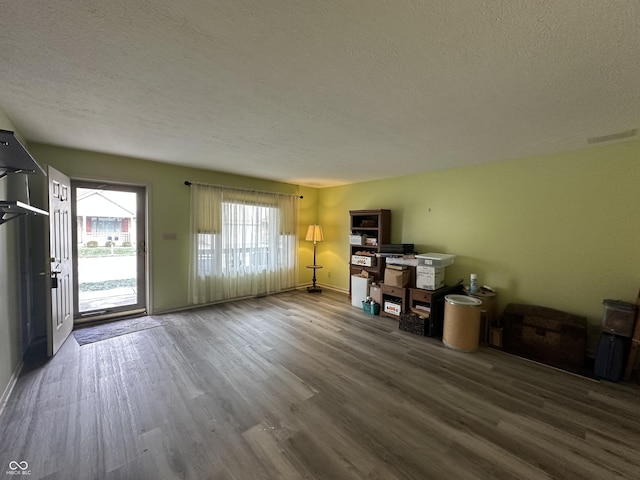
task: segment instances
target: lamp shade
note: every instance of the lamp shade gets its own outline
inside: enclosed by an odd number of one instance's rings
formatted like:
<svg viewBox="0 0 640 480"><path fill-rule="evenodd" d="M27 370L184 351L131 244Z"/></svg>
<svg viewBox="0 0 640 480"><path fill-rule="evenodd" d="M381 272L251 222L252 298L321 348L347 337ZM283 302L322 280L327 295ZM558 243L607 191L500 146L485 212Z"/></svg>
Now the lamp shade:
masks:
<svg viewBox="0 0 640 480"><path fill-rule="evenodd" d="M307 241L312 241L316 242L323 241L324 239L321 225L309 225L308 228L305 239Z"/></svg>

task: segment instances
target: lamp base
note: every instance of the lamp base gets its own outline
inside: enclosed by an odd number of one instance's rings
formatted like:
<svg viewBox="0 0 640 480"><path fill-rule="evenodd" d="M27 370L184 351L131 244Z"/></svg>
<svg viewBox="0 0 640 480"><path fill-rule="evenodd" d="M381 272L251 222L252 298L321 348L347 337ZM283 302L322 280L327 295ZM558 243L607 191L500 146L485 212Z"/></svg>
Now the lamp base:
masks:
<svg viewBox="0 0 640 480"><path fill-rule="evenodd" d="M312 269L313 269L312 284L311 286L307 287L307 291L310 293L319 293L323 290L320 287L316 286L316 270L324 268L320 265L315 264L315 243L314 245L314 264L312 265L307 265L307 268Z"/></svg>

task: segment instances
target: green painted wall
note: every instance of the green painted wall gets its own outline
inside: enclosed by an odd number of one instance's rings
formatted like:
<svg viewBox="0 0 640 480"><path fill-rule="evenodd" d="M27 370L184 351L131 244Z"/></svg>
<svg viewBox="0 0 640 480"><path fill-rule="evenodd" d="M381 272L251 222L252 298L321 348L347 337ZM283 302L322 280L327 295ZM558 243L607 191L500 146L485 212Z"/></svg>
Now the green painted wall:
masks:
<svg viewBox="0 0 640 480"><path fill-rule="evenodd" d="M320 190L318 202L319 221L323 226L327 240L319 247L320 263L326 267L319 272L321 282L343 290L348 290L348 257L349 209L386 208L392 210L392 242L415 243L418 250L457 254L455 264L445 270L448 285L463 277L467 284L470 272L478 273L479 282L497 288L500 309L509 301L543 305L587 316L595 336L602 311L602 299L610 298L634 301L640 285L640 201L640 142L628 142L565 153L513 160Z"/></svg>
<svg viewBox="0 0 640 480"><path fill-rule="evenodd" d="M17 254L20 250L19 240L20 220L13 220L0 226L0 398L10 382L12 374L16 373L22 358L20 286L20 263ZM17 189L13 188L24 179L13 174L0 180L0 199L11 199L8 197L13 197ZM13 125L2 109L0 109L0 129L15 130ZM24 198L10 198L20 200Z"/></svg>
<svg viewBox="0 0 640 480"><path fill-rule="evenodd" d="M152 311L158 312L187 307L187 294L189 255L189 188L182 183L186 180L303 195L300 201L300 224L299 281L306 284L308 272L304 265L311 263L312 251L303 240L307 225L316 221L316 210L317 193L316 189L242 176L177 166L163 163L63 148L35 144L30 146L33 156L43 165L50 165L75 179L101 180L148 186L149 208L150 256ZM176 234L176 240L165 240L166 233Z"/></svg>

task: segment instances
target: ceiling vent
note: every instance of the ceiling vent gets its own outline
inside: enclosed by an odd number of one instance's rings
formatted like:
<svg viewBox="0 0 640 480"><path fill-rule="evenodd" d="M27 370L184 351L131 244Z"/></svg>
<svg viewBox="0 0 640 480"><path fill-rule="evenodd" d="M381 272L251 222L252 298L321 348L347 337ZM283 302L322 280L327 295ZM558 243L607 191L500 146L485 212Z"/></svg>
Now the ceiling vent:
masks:
<svg viewBox="0 0 640 480"><path fill-rule="evenodd" d="M624 131L615 133L596 137L591 137L587 138L587 142L590 144L606 142L611 141L618 140L635 136L637 133L637 129L631 129Z"/></svg>

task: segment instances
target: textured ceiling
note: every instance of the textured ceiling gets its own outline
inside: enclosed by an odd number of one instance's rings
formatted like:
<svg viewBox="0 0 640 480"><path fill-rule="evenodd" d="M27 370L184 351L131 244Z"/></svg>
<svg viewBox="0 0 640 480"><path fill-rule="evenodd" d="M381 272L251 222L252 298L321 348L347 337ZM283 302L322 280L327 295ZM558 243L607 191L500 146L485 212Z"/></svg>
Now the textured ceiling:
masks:
<svg viewBox="0 0 640 480"><path fill-rule="evenodd" d="M187 3L163 0L4 1L0 18L0 106L29 141L157 160L314 186L336 185L497 160L587 147L587 138L635 128L640 125L640 3L636 0L485 0L321 0L195 0Z"/></svg>

